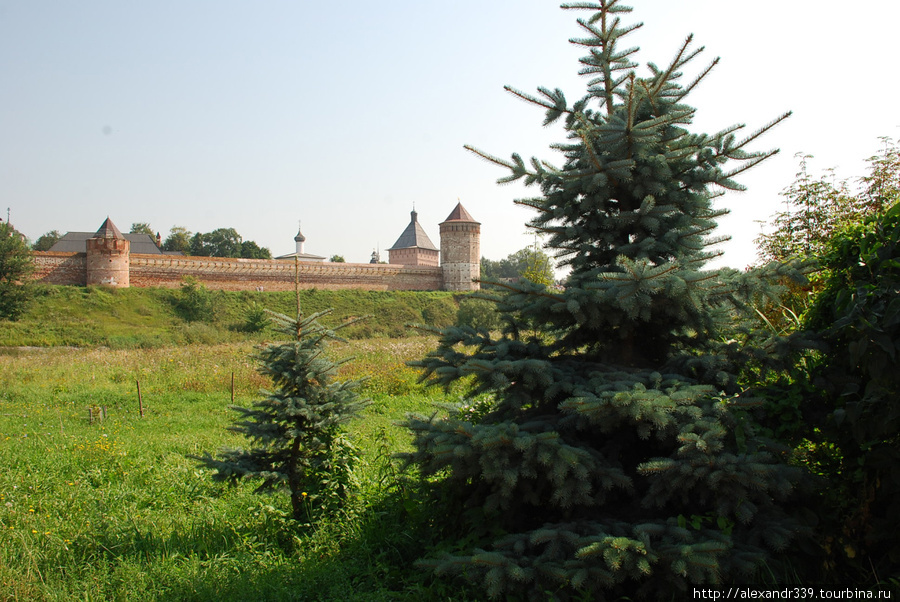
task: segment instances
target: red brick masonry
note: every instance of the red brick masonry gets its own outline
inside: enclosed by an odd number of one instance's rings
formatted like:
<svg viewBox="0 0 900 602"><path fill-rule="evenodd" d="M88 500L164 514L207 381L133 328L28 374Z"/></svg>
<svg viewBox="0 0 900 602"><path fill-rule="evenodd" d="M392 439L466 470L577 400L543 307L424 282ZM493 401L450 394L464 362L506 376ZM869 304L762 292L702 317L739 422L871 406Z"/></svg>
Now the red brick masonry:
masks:
<svg viewBox="0 0 900 602"><path fill-rule="evenodd" d="M211 289L232 290L293 290L295 277L295 263L289 260L267 260L131 254L130 259L130 286L174 288L180 286L185 276L192 276ZM441 267L436 266L423 266L380 264L327 263L301 263L299 265L299 280L301 288L385 290L441 290L443 286ZM86 253L66 253L34 252L36 270L32 279L42 283L66 285L86 285Z"/></svg>

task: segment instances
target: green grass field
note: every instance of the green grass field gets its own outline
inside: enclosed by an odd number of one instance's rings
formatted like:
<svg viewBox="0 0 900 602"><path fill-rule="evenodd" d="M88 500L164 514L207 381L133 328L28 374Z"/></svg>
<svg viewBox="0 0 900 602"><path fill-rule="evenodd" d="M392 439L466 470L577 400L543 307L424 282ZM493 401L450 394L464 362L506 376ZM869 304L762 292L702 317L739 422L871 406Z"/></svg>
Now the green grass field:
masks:
<svg viewBox="0 0 900 602"><path fill-rule="evenodd" d="M217 484L188 455L245 443L224 428L231 422L232 374L236 404L250 404L267 382L255 372L250 342L146 349L5 349L0 357L0 600L373 600L472 599L478 597L428 582L411 564L429 545L427 505L419 503L409 484L399 476L390 455L409 446L409 434L395 423L409 412L430 412L434 402L446 399L439 391L424 391L405 362L422 356L436 342L427 336L402 339L374 338L333 346L334 356L354 355L357 359L343 368L345 377L370 377L363 390L374 402L349 429L364 458L359 470L360 494L345 512L305 526L290 520L287 495L254 495L252 482L233 487ZM88 408L106 408L106 420L89 422ZM139 415L137 385L139 381L145 415Z"/></svg>

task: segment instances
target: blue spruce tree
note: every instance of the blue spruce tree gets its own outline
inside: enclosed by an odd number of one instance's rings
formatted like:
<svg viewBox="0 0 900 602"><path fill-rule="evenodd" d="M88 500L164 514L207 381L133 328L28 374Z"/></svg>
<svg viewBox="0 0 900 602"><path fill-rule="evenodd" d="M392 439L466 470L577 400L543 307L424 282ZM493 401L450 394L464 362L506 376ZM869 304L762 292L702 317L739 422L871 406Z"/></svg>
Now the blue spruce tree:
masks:
<svg viewBox="0 0 900 602"><path fill-rule="evenodd" d="M229 429L247 437L252 445L249 449L225 449L215 456L208 453L192 457L214 471L213 480L235 483L244 478L261 480L257 492L285 490L290 494L293 519L311 521L310 511L333 509L347 500L352 483L352 471L357 458L356 450L343 434L342 427L370 402L357 394L358 381L334 381L340 362L332 361L326 353L327 342L340 339L334 331L353 322L347 322L334 329L327 328L318 321L331 310L305 316L301 313L298 296L296 320L270 311L277 330L293 339L286 342L264 345L257 354L260 373L272 379L274 391L263 391L264 397L249 408L230 406L240 416Z"/></svg>
<svg viewBox="0 0 900 602"><path fill-rule="evenodd" d="M773 265L753 273L703 269L721 238L710 235L724 210L713 208L712 200L725 189L741 189L732 178L775 153L748 151L749 144L788 115L741 139L739 125L711 135L688 131L695 112L684 100L716 63L701 69L693 80L682 84L682 72L700 53L689 36L668 66L649 64L645 76L637 75L636 48L621 48L622 39L641 25L623 25L619 16L632 10L613 0L563 5L592 12L579 22L584 37L570 41L588 49L580 73L590 77L584 97L570 105L561 91L539 88L537 96L507 88L514 95L547 111L544 124L562 122L567 139L554 147L563 154L562 166L513 154L509 162L469 147L476 154L510 171L500 182L519 180L540 187L541 197L516 201L537 211L529 226L547 235L548 246L572 272L562 293L525 281L494 297L504 325L498 335L461 326L442 331L439 348L420 362L430 383L449 386L460 381L489 401L485 412L409 418L416 448L405 457L431 480L454 522L443 527L449 551L421 561L438 574L459 574L484 587L491 596L557 597L667 594L690 585L748 578L772 550L782 549L791 538L792 526L779 503L791 493L796 474L758 437L740 408L752 402L738 384L744 367L762 369L778 356L783 341L764 338L749 322L754 304L772 300L767 278L792 275L792 268Z"/></svg>

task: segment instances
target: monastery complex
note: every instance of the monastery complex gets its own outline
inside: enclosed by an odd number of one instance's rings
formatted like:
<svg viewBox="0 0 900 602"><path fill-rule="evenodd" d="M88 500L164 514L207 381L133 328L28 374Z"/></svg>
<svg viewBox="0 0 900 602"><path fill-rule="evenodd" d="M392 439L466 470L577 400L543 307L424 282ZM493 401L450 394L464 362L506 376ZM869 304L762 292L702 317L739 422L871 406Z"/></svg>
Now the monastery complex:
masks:
<svg viewBox="0 0 900 602"><path fill-rule="evenodd" d="M410 223L389 250L388 264L331 263L318 256L304 253L305 238L299 231L295 238L296 252L273 259L249 259L188 256L163 253L148 235L123 234L108 217L96 233L68 233L50 251L34 253L35 281L51 284L72 285L96 285L120 288L129 287L179 287L185 277L192 277L211 289L234 290L293 290L296 280L301 288L387 290L430 290L471 291L480 288L476 281L480 274L480 226L460 203L440 225L440 248L435 247L418 221L416 212L412 210Z"/></svg>

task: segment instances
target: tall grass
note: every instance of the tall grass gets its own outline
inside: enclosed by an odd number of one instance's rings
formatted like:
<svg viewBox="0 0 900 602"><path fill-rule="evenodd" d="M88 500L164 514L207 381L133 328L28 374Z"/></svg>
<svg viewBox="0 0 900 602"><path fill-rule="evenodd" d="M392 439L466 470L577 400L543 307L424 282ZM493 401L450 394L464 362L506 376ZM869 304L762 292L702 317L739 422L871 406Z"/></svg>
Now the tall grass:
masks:
<svg viewBox="0 0 900 602"><path fill-rule="evenodd" d="M0 599L43 600L381 600L475 599L471 593L441 591L410 567L429 542L427 506L417 503L414 488L398 477L389 455L410 445L408 435L394 423L410 411L426 411L441 395L416 384L417 374L403 362L419 357L435 343L431 338L364 340L333 349L337 355L355 354L360 359L344 368L347 377L369 376L365 391L375 401L351 428L364 459L359 496L346 512L305 526L290 520L286 496L255 496L252 482L234 487L218 485L186 455L244 443L228 430L233 373L235 402L249 405L266 382L255 371L250 343L134 350L19 349L0 353L0 549ZM89 423L88 408L106 407L106 420ZM136 382L140 381L145 416L140 417Z"/></svg>

